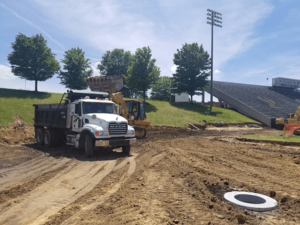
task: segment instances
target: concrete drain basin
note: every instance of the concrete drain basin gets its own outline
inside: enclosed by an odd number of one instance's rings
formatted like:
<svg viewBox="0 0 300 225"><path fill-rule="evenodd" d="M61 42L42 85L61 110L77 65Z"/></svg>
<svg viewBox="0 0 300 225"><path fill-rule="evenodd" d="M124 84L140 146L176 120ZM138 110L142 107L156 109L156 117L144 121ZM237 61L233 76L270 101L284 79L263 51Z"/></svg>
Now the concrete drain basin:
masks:
<svg viewBox="0 0 300 225"><path fill-rule="evenodd" d="M268 196L256 193L250 192L234 191L232 192L228 192L224 194L224 198L228 201L235 205L239 206L239 207L254 211L258 211L260 212L267 211L275 209L278 205L276 200Z"/></svg>

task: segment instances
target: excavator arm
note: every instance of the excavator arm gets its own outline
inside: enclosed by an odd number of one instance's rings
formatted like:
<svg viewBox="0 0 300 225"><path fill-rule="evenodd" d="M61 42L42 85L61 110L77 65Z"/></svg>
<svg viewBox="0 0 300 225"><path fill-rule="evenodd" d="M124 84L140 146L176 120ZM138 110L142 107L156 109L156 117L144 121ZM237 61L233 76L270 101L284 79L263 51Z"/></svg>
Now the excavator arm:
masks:
<svg viewBox="0 0 300 225"><path fill-rule="evenodd" d="M121 95L121 92L117 92L119 93L115 93L111 95L111 100L115 103L119 105L120 105L123 110L121 110L121 116L125 117L128 121L129 117L129 114L127 106L124 100Z"/></svg>
<svg viewBox="0 0 300 225"><path fill-rule="evenodd" d="M299 122L300 118L300 108L299 106L297 110L296 110L294 118L298 120Z"/></svg>

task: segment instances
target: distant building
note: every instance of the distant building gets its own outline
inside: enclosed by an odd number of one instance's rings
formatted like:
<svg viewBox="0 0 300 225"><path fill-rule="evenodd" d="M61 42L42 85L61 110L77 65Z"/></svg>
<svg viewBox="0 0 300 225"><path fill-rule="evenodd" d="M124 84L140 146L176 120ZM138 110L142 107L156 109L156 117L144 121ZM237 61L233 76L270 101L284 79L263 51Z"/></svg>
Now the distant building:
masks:
<svg viewBox="0 0 300 225"><path fill-rule="evenodd" d="M189 95L187 93L183 93L179 95L177 94L175 94L171 95L171 102L189 102Z"/></svg>
<svg viewBox="0 0 300 225"><path fill-rule="evenodd" d="M272 78L272 86L275 87L279 87L296 88L300 88L300 80L293 79L280 77L276 77L278 78Z"/></svg>

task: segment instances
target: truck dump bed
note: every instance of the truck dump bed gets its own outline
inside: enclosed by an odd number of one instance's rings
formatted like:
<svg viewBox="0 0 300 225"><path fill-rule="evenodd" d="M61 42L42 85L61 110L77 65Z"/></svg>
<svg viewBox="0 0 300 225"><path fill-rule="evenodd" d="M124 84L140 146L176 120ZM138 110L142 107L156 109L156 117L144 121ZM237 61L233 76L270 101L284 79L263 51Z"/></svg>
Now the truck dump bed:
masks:
<svg viewBox="0 0 300 225"><path fill-rule="evenodd" d="M57 128L66 128L66 121L67 107L63 104L62 103L59 107L59 104L38 104L34 105L35 109L34 126L41 126Z"/></svg>

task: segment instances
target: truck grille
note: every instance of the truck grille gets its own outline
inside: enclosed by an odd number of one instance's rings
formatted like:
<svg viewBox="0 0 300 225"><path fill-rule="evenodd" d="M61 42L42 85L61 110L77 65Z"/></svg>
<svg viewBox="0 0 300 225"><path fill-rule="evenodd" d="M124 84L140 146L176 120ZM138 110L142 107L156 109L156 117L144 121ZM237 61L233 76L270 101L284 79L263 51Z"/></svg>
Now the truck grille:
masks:
<svg viewBox="0 0 300 225"><path fill-rule="evenodd" d="M112 135L125 135L127 132L127 123L110 123L109 126L109 134Z"/></svg>

